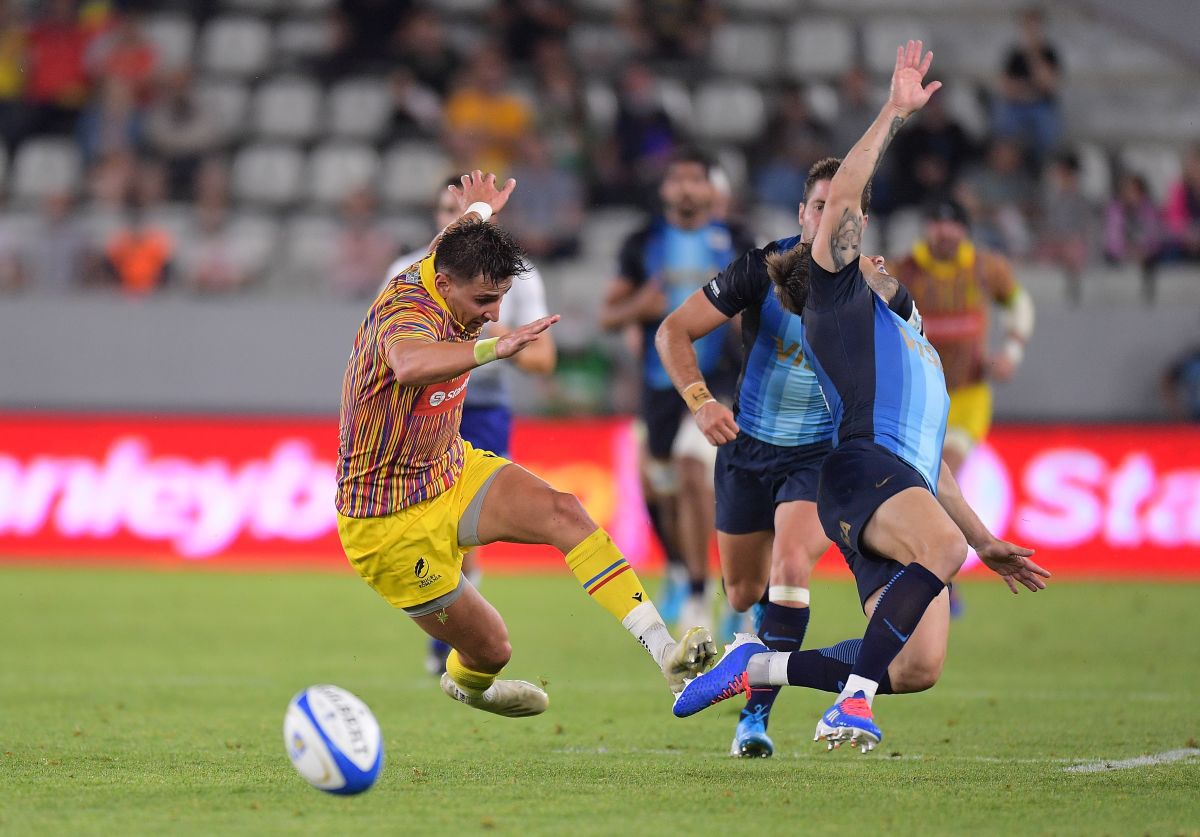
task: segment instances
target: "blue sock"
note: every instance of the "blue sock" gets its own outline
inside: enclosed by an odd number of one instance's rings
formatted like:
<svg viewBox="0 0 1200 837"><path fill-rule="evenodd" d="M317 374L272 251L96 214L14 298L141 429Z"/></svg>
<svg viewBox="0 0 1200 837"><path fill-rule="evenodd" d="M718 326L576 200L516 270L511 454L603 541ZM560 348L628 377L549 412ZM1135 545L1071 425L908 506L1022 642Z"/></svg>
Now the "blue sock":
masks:
<svg viewBox="0 0 1200 837"><path fill-rule="evenodd" d="M884 589L866 629L859 652L850 674L881 683L889 665L906 643L930 604L945 587L944 582L919 563L911 563L896 574Z"/></svg>
<svg viewBox="0 0 1200 837"><path fill-rule="evenodd" d="M759 637L773 651L797 652L802 644L810 618L810 609L806 607L798 608L786 607L773 603L769 603L765 606ZM753 687L749 692L746 707L742 710L740 718L744 719L750 715L761 713L765 724L767 715L780 691L779 687Z"/></svg>
<svg viewBox="0 0 1200 837"><path fill-rule="evenodd" d="M848 639L830 647L793 653L789 658L787 672L789 685L806 687L839 694L857 659L863 643L863 639ZM892 690L889 678L885 670L877 694L891 694Z"/></svg>

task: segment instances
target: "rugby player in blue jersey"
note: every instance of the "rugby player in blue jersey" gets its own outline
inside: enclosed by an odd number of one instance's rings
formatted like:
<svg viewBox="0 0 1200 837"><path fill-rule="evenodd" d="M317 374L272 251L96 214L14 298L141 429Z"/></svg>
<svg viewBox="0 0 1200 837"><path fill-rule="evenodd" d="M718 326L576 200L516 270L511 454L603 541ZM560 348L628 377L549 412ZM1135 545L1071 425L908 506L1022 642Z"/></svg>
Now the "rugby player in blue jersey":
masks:
<svg viewBox="0 0 1200 837"><path fill-rule="evenodd" d="M1032 551L995 539L970 510L940 457L949 404L939 358L919 329L888 307L899 286L890 276L869 285L861 265L862 199L886 146L909 115L921 107L941 84L922 85L933 57L912 41L899 49L888 103L833 176L822 217L813 240L768 257L768 270L786 308L803 314L803 346L834 420L834 450L822 462L816 505L824 533L839 545L854 575L869 624L863 637L819 652L772 652L754 637L740 636L714 670L690 683L676 701L674 713L682 717L755 687L791 684L840 691L837 700L817 724L817 735L833 746L847 739L869 751L883 738L870 710L875 694L928 689L940 675L948 630L947 583L964 561L968 541L1015 593L1019 584L1036 592L1050 574L1029 560Z"/></svg>

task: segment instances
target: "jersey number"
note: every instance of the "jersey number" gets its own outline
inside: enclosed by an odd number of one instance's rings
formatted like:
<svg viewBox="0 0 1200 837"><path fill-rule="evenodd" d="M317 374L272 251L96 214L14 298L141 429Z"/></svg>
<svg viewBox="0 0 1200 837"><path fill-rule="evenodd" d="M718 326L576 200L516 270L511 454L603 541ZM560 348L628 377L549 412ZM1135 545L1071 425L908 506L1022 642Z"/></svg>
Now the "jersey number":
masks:
<svg viewBox="0 0 1200 837"><path fill-rule="evenodd" d="M785 347L782 337L774 336L776 357L780 363L786 363L790 360L793 366L797 366L807 370L811 371L811 368L803 354L802 348L799 343L793 342Z"/></svg>

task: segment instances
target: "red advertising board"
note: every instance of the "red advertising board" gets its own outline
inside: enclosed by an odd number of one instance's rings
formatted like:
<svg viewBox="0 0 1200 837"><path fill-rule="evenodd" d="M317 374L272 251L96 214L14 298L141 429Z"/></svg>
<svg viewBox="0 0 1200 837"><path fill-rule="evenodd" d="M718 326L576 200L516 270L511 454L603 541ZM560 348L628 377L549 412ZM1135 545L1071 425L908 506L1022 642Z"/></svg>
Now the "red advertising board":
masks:
<svg viewBox="0 0 1200 837"><path fill-rule="evenodd" d="M302 565L344 568L332 506L337 426L328 419L0 415L0 560L149 562L178 565ZM1200 577L1200 429L1183 426L1068 426L1000 427L969 461L961 478L968 497L997 534L1037 549L1042 563L1060 575ZM654 564L660 559L642 505L634 438L627 419L561 422L519 421L514 440L514 456L559 489L574 492L637 565ZM547 548L495 544L487 550L488 569L560 569L561 557ZM841 559L831 554L821 569L844 572Z"/></svg>

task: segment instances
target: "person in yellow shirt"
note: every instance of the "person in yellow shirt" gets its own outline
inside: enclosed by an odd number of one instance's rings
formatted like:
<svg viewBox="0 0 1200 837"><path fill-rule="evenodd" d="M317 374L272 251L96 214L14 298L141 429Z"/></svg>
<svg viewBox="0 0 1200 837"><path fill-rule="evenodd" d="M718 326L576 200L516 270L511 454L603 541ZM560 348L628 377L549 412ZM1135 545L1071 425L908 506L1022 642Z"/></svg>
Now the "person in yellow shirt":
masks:
<svg viewBox="0 0 1200 837"><path fill-rule="evenodd" d="M456 159L470 161L472 165L487 171L509 171L518 142L532 125L532 114L528 104L508 88L509 77L508 64L502 52L492 44L477 51L468 71L465 82L450 95L445 108L445 139Z"/></svg>

